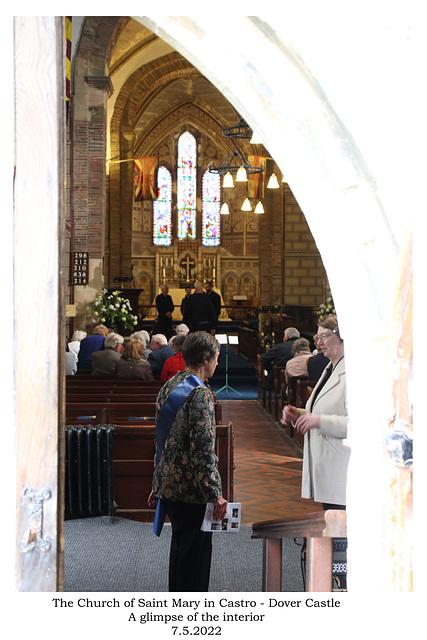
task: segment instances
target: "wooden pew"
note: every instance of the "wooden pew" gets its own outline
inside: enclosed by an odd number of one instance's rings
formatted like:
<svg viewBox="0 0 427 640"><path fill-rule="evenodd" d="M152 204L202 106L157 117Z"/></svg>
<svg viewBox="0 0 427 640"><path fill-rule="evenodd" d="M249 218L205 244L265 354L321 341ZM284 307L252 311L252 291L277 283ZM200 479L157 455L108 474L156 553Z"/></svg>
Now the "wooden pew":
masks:
<svg viewBox="0 0 427 640"><path fill-rule="evenodd" d="M66 391L66 402L74 403L81 401L86 403L91 402L99 404L100 403L125 402L134 403L139 403L156 402L157 397L157 393L128 393L123 391L113 392L109 391L101 392L92 392L82 393L74 391Z"/></svg>
<svg viewBox="0 0 427 640"><path fill-rule="evenodd" d="M265 410L266 406L266 390L264 387L266 380L266 376L264 372L264 368L261 362L261 355L257 354L256 372L257 374L257 400Z"/></svg>
<svg viewBox="0 0 427 640"><path fill-rule="evenodd" d="M254 523L252 527L252 538L263 539L263 582L262 590L280 592L282 588L282 538L307 538L307 567L306 574L307 578L306 591L311 592L332 592L333 538L346 538L346 510L328 510L293 518L271 520Z"/></svg>
<svg viewBox="0 0 427 640"><path fill-rule="evenodd" d="M127 401L108 401L94 402L86 401L84 397L83 400L72 402L66 399L66 424L106 424L110 424L136 422L155 422L156 410L156 401L149 402ZM217 401L215 404L215 421L217 425L222 422L222 403Z"/></svg>
<svg viewBox="0 0 427 640"><path fill-rule="evenodd" d="M110 418L114 415L118 417L126 418L132 415L147 418L151 418L154 422L156 413L156 402L141 403L109 403L103 402L99 403L79 401L81 402L66 402L65 419L66 424L75 424L80 421L85 423L88 422L81 417L86 416L95 416L95 419L101 424L111 424L116 421ZM110 408L114 405L114 413ZM94 423L92 419L90 422Z"/></svg>
<svg viewBox="0 0 427 640"><path fill-rule="evenodd" d="M284 377L285 367L274 365L273 368L273 388L271 394L271 399L270 403L271 407L271 416L273 420L277 422L281 416L283 405L283 395L282 397L283 389L281 384L282 374Z"/></svg>
<svg viewBox="0 0 427 640"><path fill-rule="evenodd" d="M151 490L154 467L155 445L155 425L117 424L113 444L114 470L114 495L117 506L116 515L130 519L147 522L152 522L154 517L154 510L149 508L147 504L148 496ZM223 496L229 501L233 501L233 479L234 459L233 426L231 422L227 425L216 425L216 443L215 452L219 459L219 470L221 475Z"/></svg>

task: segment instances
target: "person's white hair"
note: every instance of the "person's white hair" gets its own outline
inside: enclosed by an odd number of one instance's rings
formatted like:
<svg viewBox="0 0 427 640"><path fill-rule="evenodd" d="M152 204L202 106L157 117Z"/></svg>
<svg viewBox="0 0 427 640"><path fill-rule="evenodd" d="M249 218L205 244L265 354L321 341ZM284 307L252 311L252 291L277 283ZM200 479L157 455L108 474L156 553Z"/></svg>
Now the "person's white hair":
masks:
<svg viewBox="0 0 427 640"><path fill-rule="evenodd" d="M284 338L298 338L300 337L300 333L298 329L294 327L288 327L287 329L286 327L284 334Z"/></svg>
<svg viewBox="0 0 427 640"><path fill-rule="evenodd" d="M124 338L120 335L114 332L111 332L106 338L105 343L105 347L108 348L116 348L119 344L123 344L124 340Z"/></svg>
<svg viewBox="0 0 427 640"><path fill-rule="evenodd" d="M189 328L186 324L182 323L182 324L177 325L176 330L177 335L183 334L181 335L187 335L189 332Z"/></svg>
<svg viewBox="0 0 427 640"><path fill-rule="evenodd" d="M130 341L133 342L138 342L142 343L144 347L145 347L147 343L147 339L145 334L148 332L140 330L142 331L140 331L134 332L130 337Z"/></svg>
<svg viewBox="0 0 427 640"><path fill-rule="evenodd" d="M80 330L75 330L72 337L72 341L80 341L86 337L87 335L88 334L84 331Z"/></svg>
<svg viewBox="0 0 427 640"><path fill-rule="evenodd" d="M167 345L168 342L166 336L163 334L155 334L157 335L153 335L151 339L151 344L156 343L162 346L165 345Z"/></svg>

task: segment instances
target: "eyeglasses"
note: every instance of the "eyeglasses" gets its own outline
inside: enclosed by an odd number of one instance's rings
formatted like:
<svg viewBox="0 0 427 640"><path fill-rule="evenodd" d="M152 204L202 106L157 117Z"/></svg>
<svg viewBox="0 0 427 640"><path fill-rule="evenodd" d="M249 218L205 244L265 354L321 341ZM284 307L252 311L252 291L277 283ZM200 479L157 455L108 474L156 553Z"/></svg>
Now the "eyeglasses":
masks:
<svg viewBox="0 0 427 640"><path fill-rule="evenodd" d="M324 342L324 340L337 332L337 328L335 328L331 333L323 334L318 334L317 337L317 342L321 341Z"/></svg>

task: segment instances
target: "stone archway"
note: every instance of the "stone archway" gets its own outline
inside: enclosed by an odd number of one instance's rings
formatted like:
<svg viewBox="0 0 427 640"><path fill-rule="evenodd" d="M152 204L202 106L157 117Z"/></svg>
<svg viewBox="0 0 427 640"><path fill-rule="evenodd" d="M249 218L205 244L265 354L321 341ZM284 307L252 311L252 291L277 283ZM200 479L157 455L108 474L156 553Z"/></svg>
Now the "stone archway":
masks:
<svg viewBox="0 0 427 640"><path fill-rule="evenodd" d="M395 42L388 38L383 15L370 16L370 26L375 28L364 41L363 53L357 41L358 31L353 24L339 34L325 22L320 7L312 10L323 30L302 32L301 25L306 28L306 16L298 9L282 21L245 15L225 24L222 16L192 17L140 17L136 18L173 46L195 65L229 100L261 137L290 183L305 213L328 274L345 342L348 377L352 456L348 489L349 559L352 568L349 585L353 591L365 592L370 559L366 556L366 523L369 523L369 539L386 540L376 555L380 590L407 590L411 582L412 568L402 537L409 532L411 513L405 510L407 495L401 493L403 507L397 507L392 491L395 480L395 468L384 446L393 411L393 373L389 358L393 347L393 308L400 297L401 285L398 268L405 242L406 225L401 224L395 203L386 195L400 177L379 145L378 128L393 115L395 123L402 119L398 108L376 90L377 78L372 76L372 61L377 59L377 33L384 35L391 58L396 56ZM357 337L361 327L355 309L360 300L369 311L369 322L364 328L364 344L377 375L375 399L366 395L365 366ZM361 128L357 100L349 104L344 92L357 89L364 95L369 79L371 91L375 91L375 114L367 114L367 135ZM329 43L338 40L345 53L346 64L354 71L350 82L334 72L336 57L330 60L325 52L323 27L328 31ZM405 43L410 37L402 31L398 33L398 52L407 57ZM400 509L400 530L394 526L396 508ZM363 150L354 140L357 133L364 144ZM407 169L401 161L398 168L407 176ZM364 16L360 14L358 26L362 30ZM366 448L366 431L371 435ZM380 133L387 136L386 127Z"/></svg>

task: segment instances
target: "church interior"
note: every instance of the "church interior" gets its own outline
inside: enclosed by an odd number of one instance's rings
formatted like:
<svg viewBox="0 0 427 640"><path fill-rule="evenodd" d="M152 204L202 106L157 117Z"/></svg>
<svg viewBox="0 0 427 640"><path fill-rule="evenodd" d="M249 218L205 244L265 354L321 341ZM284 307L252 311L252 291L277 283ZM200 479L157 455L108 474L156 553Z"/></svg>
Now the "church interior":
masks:
<svg viewBox="0 0 427 640"><path fill-rule="evenodd" d="M241 16L215 39L218 17L211 24L202 17L92 16L17 18L15 23L16 147L14 186L14 391L16 421L17 516L14 579L16 591L60 591L64 589L65 425L116 423L122 437L115 452L116 516L145 524L154 516L146 507L148 455L136 461L135 428L145 432L144 447L153 447L153 387L148 392L141 423L129 428L135 385L127 385L121 417L112 412L110 393L97 381L84 391L85 375L65 376L65 346L77 329L91 334L101 318L93 312L96 298L116 292L129 301L134 326L115 325L126 341L134 330L157 330L156 297L166 284L174 303L173 326L182 322L181 302L187 288L211 282L222 300L217 333L238 339L225 349L226 385L239 386L228 375L228 355L244 360L237 377L250 368L256 390L250 398L216 397L217 448L228 497L245 505L242 522L262 544L262 590L281 590L282 539L295 537L295 532L309 537L309 591L347 590L330 581L334 539L348 538L349 590L364 595L371 562L366 553L367 543L377 539L378 591L413 591L412 496L412 397L412 212L416 202L412 167L406 147L416 136L398 134L418 120L401 124L393 74L406 86L410 76L389 52L404 56L410 39L404 21L390 30L382 15L370 16L384 38L386 83L376 85L376 39L369 30L362 53L353 46L356 31L347 28L334 32L323 14L318 19L347 55L331 60L333 46L323 48L321 30L312 30L312 50L297 9L292 19L276 25L274 17ZM319 315L327 304L335 305L345 341L350 416L348 443L352 451L348 479L348 521L343 511L329 524L320 505L301 498L303 443L291 426L284 429L279 416L285 401L282 371L277 371L273 389L266 390L261 356L282 341L285 328L296 326L313 348ZM36 497L38 522L29 509L33 486L49 487ZM289 519L276 537L267 523L274 518ZM375 387L372 393L361 351L369 355ZM387 147L390 120L393 124L395 152L392 162ZM298 386L298 401L303 408L312 388ZM28 325L28 308L33 309L38 343ZM272 57L282 64L279 80L270 64ZM144 480L144 505L133 501ZM368 101L375 115L362 121ZM219 68L229 55L231 73ZM360 89L365 83L370 86L370 100ZM109 395L107 400L95 407L101 392ZM33 56L44 61L35 69ZM223 50L227 37L234 45ZM360 309L367 313L362 327ZM88 405L84 394L94 392Z"/></svg>
<svg viewBox="0 0 427 640"><path fill-rule="evenodd" d="M325 269L303 212L274 159L253 131L218 89L179 53L133 18L72 18L69 117L69 178L68 255L75 276L69 287L70 331L94 327L88 304L100 288L139 289L134 309L140 320L152 321L156 318L155 297L166 282L175 305L174 321L181 320L180 305L185 287L197 280L211 281L222 298L223 312L219 322L235 317L256 317L262 308L282 313L310 313L330 295ZM83 254L87 269L83 286L79 266ZM101 80L101 68L108 63L109 74ZM236 172L244 165L246 172L241 182ZM192 166L188 178L179 163ZM99 70L93 70L95 45ZM105 59L99 58L99 47L105 48ZM192 185L186 190L187 177Z"/></svg>

